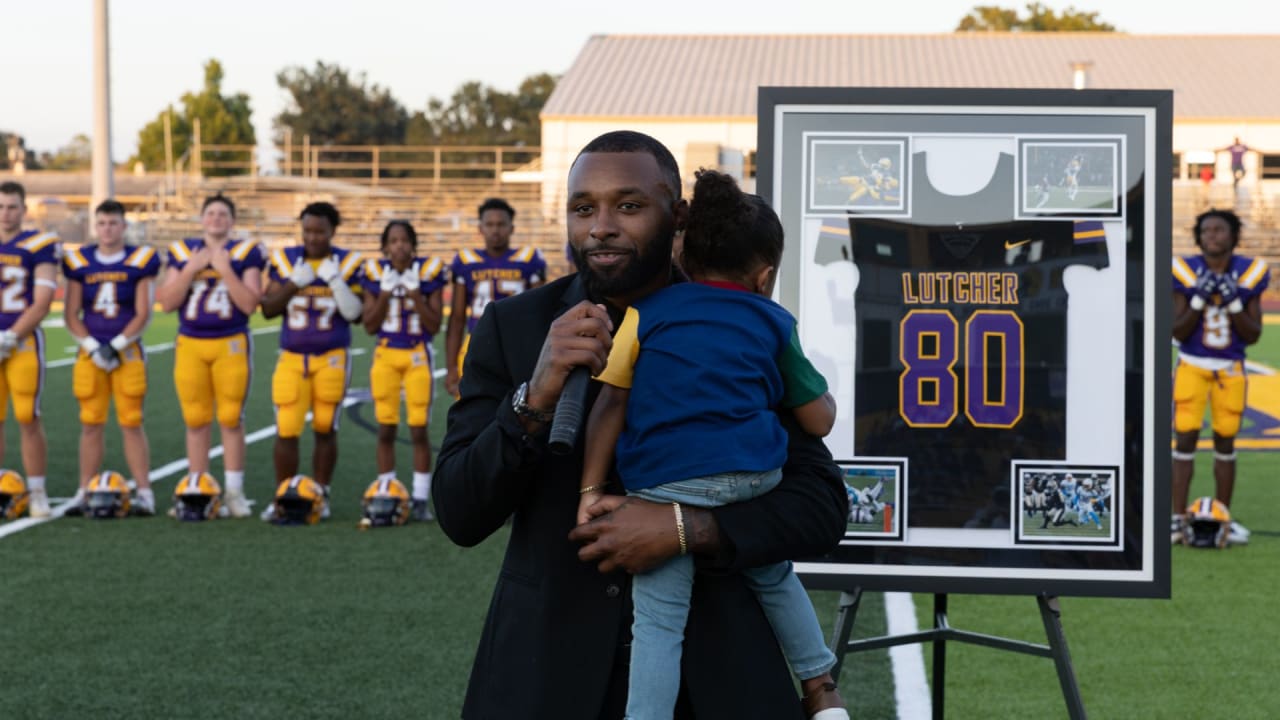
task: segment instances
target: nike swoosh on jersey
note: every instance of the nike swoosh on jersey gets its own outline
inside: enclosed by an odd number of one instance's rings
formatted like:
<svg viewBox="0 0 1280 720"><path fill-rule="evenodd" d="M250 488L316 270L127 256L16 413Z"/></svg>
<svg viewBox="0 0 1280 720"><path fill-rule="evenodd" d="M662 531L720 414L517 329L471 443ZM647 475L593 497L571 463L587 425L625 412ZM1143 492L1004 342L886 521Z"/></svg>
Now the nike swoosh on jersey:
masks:
<svg viewBox="0 0 1280 720"><path fill-rule="evenodd" d="M1029 243L1032 240L1029 238L1017 242L1013 242L1006 240L1004 244L1005 249L1013 249Z"/></svg>

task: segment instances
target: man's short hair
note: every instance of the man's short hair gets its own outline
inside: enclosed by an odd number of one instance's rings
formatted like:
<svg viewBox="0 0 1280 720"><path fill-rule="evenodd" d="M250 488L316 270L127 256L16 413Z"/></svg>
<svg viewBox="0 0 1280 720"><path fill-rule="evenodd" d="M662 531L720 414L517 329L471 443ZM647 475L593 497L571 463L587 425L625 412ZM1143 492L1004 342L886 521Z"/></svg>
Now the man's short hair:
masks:
<svg viewBox="0 0 1280 720"><path fill-rule="evenodd" d="M4 194L19 195L21 202L25 203L25 188L19 183L11 181L0 183L0 194Z"/></svg>
<svg viewBox="0 0 1280 720"><path fill-rule="evenodd" d="M1203 221L1209 218L1216 217L1222 219L1228 226L1233 249L1239 244L1242 222L1237 214L1231 210L1212 208L1196 216L1193 228L1193 235L1195 243L1198 247L1201 242L1201 230Z"/></svg>
<svg viewBox="0 0 1280 720"><path fill-rule="evenodd" d="M477 217L482 220L485 212L491 210L499 210L507 213L510 221L514 221L516 215L516 211L508 202L501 198L488 198L479 206Z"/></svg>
<svg viewBox="0 0 1280 720"><path fill-rule="evenodd" d="M212 196L207 197L202 204L201 211L202 214L212 203L222 203L227 207L233 220L236 218L236 207L232 200L220 192Z"/></svg>
<svg viewBox="0 0 1280 720"><path fill-rule="evenodd" d="M653 156L673 192L673 200L679 199L682 194L682 183L678 165L670 151L661 142L650 136L636 131L622 130L605 133L590 141L578 154L574 162L585 153L623 153L642 152Z"/></svg>
<svg viewBox="0 0 1280 720"><path fill-rule="evenodd" d="M299 216L299 221L309 215L326 219L328 220L332 228L337 228L340 223L340 213L334 205L328 202L321 201L308 204L301 212Z"/></svg>
<svg viewBox="0 0 1280 720"><path fill-rule="evenodd" d="M94 210L94 214L113 214L123 216L127 213L123 204L113 199L108 199L101 202Z"/></svg>

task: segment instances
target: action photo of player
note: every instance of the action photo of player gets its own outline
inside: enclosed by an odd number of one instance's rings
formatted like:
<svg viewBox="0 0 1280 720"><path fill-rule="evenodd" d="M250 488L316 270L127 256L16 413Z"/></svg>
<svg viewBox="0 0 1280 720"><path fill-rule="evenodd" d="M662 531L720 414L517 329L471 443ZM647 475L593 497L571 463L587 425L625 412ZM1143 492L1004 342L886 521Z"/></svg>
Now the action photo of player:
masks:
<svg viewBox="0 0 1280 720"><path fill-rule="evenodd" d="M900 199L898 189L900 184L893 161L890 157L884 156L868 161L861 147L857 152L857 159L861 168L861 174L842 176L839 180L850 187L847 205L872 204L897 204Z"/></svg>
<svg viewBox="0 0 1280 720"><path fill-rule="evenodd" d="M261 295L261 280L266 258L260 244L232 236L236 209L230 198L219 194L204 199L201 212L202 237L177 240L169 246L169 268L156 296L163 312L178 312L178 334L175 346L174 380L186 430L187 459L192 473L208 473L213 421L218 421L224 453L225 476L223 506L232 517L247 517L252 512L244 493L245 439L243 420L252 369L252 342L248 327L249 316L257 311Z"/></svg>
<svg viewBox="0 0 1280 720"><path fill-rule="evenodd" d="M336 436L350 375L351 324L359 321L363 310L359 254L331 244L341 220L338 209L328 202L313 202L301 211L302 244L276 250L271 256L267 288L261 303L264 318L284 317L280 340L281 351L272 379L272 401L276 410L277 432L274 449L275 479L277 484L298 474L300 435L310 412L314 439L312 474L325 496L319 519L329 516L328 494L338 453ZM274 503L261 514L264 520L278 519Z"/></svg>
<svg viewBox="0 0 1280 720"><path fill-rule="evenodd" d="M384 228L379 242L384 258L367 260L364 273L364 328L378 338L370 371L370 384L378 426L376 454L377 480L396 480L396 442L400 419L401 398L403 394L413 452L413 471L411 519L428 522L434 519L429 507L432 457L428 429L433 391L432 337L441 326L443 288L447 283L447 271L439 259L417 257L418 236L408 221L394 220Z"/></svg>
<svg viewBox="0 0 1280 720"><path fill-rule="evenodd" d="M57 287L56 278L60 256L60 243L56 234L22 229L27 206L24 186L14 182L2 182L0 186L0 256L4 269L0 285L0 391L0 462L5 454L3 426L11 399L20 432L21 453L29 496L28 514L32 517L49 517L50 510L46 488L47 441L40 417L40 400L45 378L45 338L40 325L49 311Z"/></svg>
<svg viewBox="0 0 1280 720"><path fill-rule="evenodd" d="M114 398L116 418L121 431L124 454L137 490L129 506L135 515L154 515L155 501L150 481L150 448L143 424L143 403L147 388L146 356L140 338L150 320L155 279L160 271L160 257L152 247L127 245L124 241L126 226L124 205L107 199L94 212L97 243L66 252L62 268L67 281L64 316L66 329L81 347L73 369L72 390L80 404L79 486L69 514L82 512L85 489L91 478L100 472L105 450L104 428L110 404Z"/></svg>
<svg viewBox="0 0 1280 720"><path fill-rule="evenodd" d="M478 208L478 229L484 240L484 248L479 250L460 250L450 265L449 273L453 287L451 310L446 339L446 390L457 397L469 335L490 303L541 285L545 282L547 264L540 251L533 247L513 248L510 240L514 229L515 209L502 198L488 198Z"/></svg>

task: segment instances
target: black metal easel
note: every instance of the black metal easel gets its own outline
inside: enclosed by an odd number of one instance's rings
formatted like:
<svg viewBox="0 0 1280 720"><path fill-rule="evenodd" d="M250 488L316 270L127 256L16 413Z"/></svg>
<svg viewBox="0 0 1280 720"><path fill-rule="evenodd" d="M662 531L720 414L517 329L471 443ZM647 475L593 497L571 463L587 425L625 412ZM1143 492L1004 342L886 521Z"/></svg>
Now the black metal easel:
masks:
<svg viewBox="0 0 1280 720"><path fill-rule="evenodd" d="M1075 677L1060 619L1061 613L1057 596L1036 595L1048 642L1044 645L956 629L950 626L947 616L947 593L934 593L934 627L929 630L894 636L883 636L852 641L848 640L862 596L862 588L856 588L851 592L842 592L831 645L838 661L832 670L832 677L838 680L845 653L871 650L913 643L934 642L932 696L932 713L934 720L944 719L946 652L946 641L951 640L986 646L997 649L1053 658L1069 716L1073 720L1085 720L1086 713Z"/></svg>

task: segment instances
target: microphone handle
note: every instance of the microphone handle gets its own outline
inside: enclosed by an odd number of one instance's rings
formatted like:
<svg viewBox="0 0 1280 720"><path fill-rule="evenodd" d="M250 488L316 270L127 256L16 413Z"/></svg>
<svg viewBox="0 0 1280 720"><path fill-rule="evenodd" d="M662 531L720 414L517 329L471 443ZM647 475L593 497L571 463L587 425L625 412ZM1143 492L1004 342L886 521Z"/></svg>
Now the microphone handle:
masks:
<svg viewBox="0 0 1280 720"><path fill-rule="evenodd" d="M585 367L579 366L570 371L556 407L551 427L549 432L548 447L551 453L558 455L566 455L572 452L576 444L577 435L582 424L590 381L590 371Z"/></svg>

